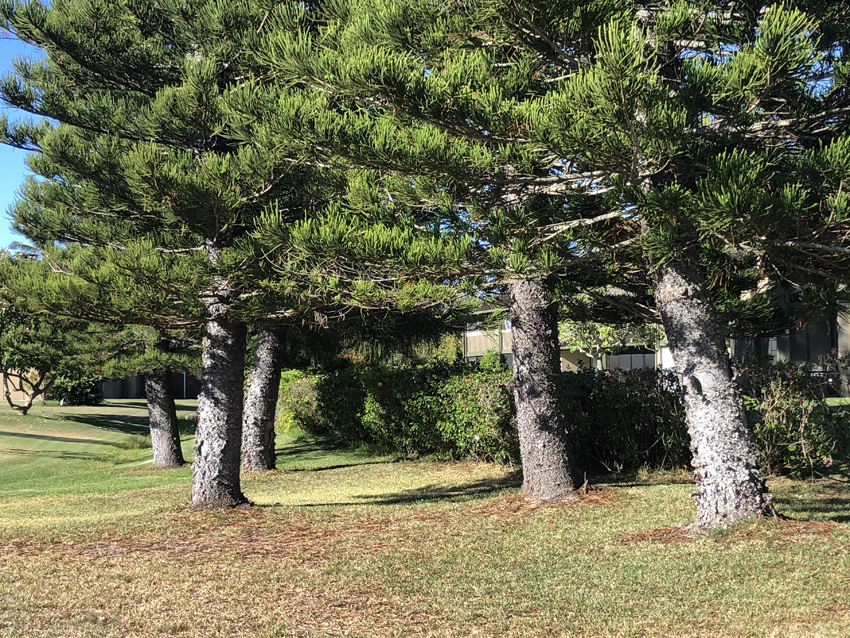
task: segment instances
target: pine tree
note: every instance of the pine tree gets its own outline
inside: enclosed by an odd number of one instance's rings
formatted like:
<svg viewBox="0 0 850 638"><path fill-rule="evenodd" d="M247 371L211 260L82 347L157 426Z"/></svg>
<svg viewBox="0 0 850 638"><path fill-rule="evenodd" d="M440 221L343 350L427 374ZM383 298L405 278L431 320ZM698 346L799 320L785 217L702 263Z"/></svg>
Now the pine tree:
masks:
<svg viewBox="0 0 850 638"><path fill-rule="evenodd" d="M29 161L35 173L45 178L25 185L15 214L18 227L43 243L75 241L109 251L107 262L115 269L133 268L153 293L153 306L205 327L192 503L200 507L228 507L246 502L239 483L246 320L235 311L241 292L234 285L241 257L234 248L239 237L250 231L265 202L280 197L296 217L311 196L309 172L294 164L284 173L248 147L237 149L223 138L220 95L251 61L244 57L267 12L260 2L217 3L85 2L69 1L46 6L36 2L3 4L2 11L8 30L47 53L45 61L18 62L15 74L5 80L0 91L8 104L61 123L57 126L22 126L8 131L6 140L38 151ZM188 277L168 281L176 270Z"/></svg>
<svg viewBox="0 0 850 638"><path fill-rule="evenodd" d="M758 468L758 456L731 369L726 342L730 329L717 310L725 279L747 267L756 273L762 289L777 285L834 287L846 274L846 205L841 186L850 157L844 135L846 78L842 34L821 28L814 17L780 3L702 4L675 2L636 11L631 21L611 22L598 33L600 54L593 64L571 78L553 101L547 136L553 150L583 153L585 167L605 173L612 184L622 183L629 223L640 220L640 238L632 257L647 264L658 307L676 366L683 379L698 491L696 527L704 530L775 511ZM844 16L850 7L838 2L832 9Z"/></svg>
<svg viewBox="0 0 850 638"><path fill-rule="evenodd" d="M242 434L242 466L244 470L255 471L273 470L276 466L274 437L275 439L274 420L278 397L285 350L285 331L279 326L261 326L257 332L256 343L244 408Z"/></svg>
<svg viewBox="0 0 850 638"><path fill-rule="evenodd" d="M521 432L560 428L556 404L541 405L556 357L522 352L524 344L552 343L546 277L530 273L571 273L541 249L529 262L529 248L564 233L573 258L586 259L607 245L628 268L646 270L676 362L685 379L699 493L697 527L708 528L772 511L726 354L727 327L715 307L730 300L728 279L757 279L808 286L834 286L837 267L844 268L844 168L847 156L842 135L846 113L846 3L808 3L830 15L820 23L789 5L762 2L726 3L665 2L644 6L613 2L590 3L482 0L443 7L415 0L375 0L332 4L312 28L271 34L262 44L269 76L316 86L318 100L334 101L337 115L316 115L304 99L299 121L267 115L270 130L300 129L319 149L328 148L364 164L421 175L440 175L465 198L491 203L479 225L498 230L511 210L524 213L510 230L518 236L505 252L515 309L531 306L535 321L516 313L517 400ZM617 242L596 233L597 247L583 245L571 231L607 225L615 226ZM523 423L524 407L546 416L548 423ZM545 219L540 213L541 199L561 217ZM538 326L531 341L524 338L525 325ZM542 446L561 454L564 448L541 441ZM503 242L493 241L486 245L505 250ZM524 456L526 474L535 463Z"/></svg>
<svg viewBox="0 0 850 638"><path fill-rule="evenodd" d="M353 306L369 313L408 309L431 302L422 298L426 287L399 289L398 278L349 260L347 273L358 277L332 279L315 270L294 274L285 269L271 277L259 265L257 236L271 218L280 232L269 239L276 242L290 236L289 226L298 225L342 242L358 223L327 207L341 184L335 172L304 159L304 145L294 136L269 154L258 144L237 144L231 140L232 116L223 110L222 94L255 66L253 42L265 28L293 22L305 7L285 4L270 8L261 2L172 2L71 0L46 6L33 2L0 4L7 28L47 53L45 61L18 62L16 73L3 82L0 93L9 105L61 122L57 127L49 124L7 126L5 142L36 151L29 164L42 179L27 182L14 212L17 228L46 248L76 243L95 248L96 265L77 261L67 274L84 279L86 286L65 283L95 302L116 298L122 290L144 303L127 302L127 321L167 329L197 324L203 325L202 367L192 503L204 507L229 507L245 503L239 480L242 423L246 322L277 324L345 320ZM382 243L397 243L392 225L378 232L359 232L360 254L372 254ZM99 283L123 282L109 293L100 292ZM309 260L288 259L286 265L294 268Z"/></svg>
<svg viewBox="0 0 850 638"><path fill-rule="evenodd" d="M122 378L132 375L143 375L151 441L154 467L166 469L185 465L172 383L172 372L195 372L199 366L198 340L186 331L167 333L148 327L140 326L123 326L113 330L111 341L114 345L109 357L101 366L102 374L108 378Z"/></svg>
<svg viewBox="0 0 850 638"><path fill-rule="evenodd" d="M535 502L553 502L573 499L577 469L573 467L557 385L560 370L555 293L559 278L579 261L592 259L594 251L618 242L605 232L605 222L616 217L589 173L581 185L571 164L541 150L530 136L545 105L545 93L592 56L592 32L609 16L623 11L616 2L556 2L541 9L559 27L554 42L535 33L520 2L476 2L437 7L425 1L377 0L368 2L336 2L305 13L300 25L278 25L264 34L257 57L268 66L260 81L249 81L230 95L230 105L246 121L241 136L274 152L279 139L295 135L309 143L318 162L346 161L355 166L385 173L376 183L373 196L439 237L468 237L473 246L463 275L479 274L479 282L510 299L517 412L524 473L524 493ZM295 82L316 90L281 96L280 89Z"/></svg>

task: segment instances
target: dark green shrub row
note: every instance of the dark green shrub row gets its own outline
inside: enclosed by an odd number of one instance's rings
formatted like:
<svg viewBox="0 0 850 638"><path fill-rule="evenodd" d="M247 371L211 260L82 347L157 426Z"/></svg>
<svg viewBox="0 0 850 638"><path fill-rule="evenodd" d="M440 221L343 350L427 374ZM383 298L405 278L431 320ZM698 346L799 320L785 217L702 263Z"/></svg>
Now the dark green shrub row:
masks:
<svg viewBox="0 0 850 638"><path fill-rule="evenodd" d="M579 466L591 473L604 473L632 471L644 466L656 469L670 469L686 467L690 460L689 439L685 422L685 414L676 374L652 369L638 369L627 371L583 371L562 374L562 388L566 415L572 416L570 433Z"/></svg>
<svg viewBox="0 0 850 638"><path fill-rule="evenodd" d="M509 371L487 359L480 365L433 365L404 368L352 366L329 374L311 375L292 371L285 373L281 386L281 426L297 426L316 434L328 434L350 444L367 444L410 455L433 454L446 458L475 458L500 461L518 460ZM690 455L684 408L676 374L650 369L626 371L584 371L562 374L562 395L578 464L590 474L631 471L641 468L664 469L687 467ZM753 367L743 372L741 379L749 412L767 472L798 475L831 473L845 467L850 449L850 431L844 412L830 412L817 385L796 367Z"/></svg>
<svg viewBox="0 0 850 638"><path fill-rule="evenodd" d="M281 383L281 423L284 428L294 425L317 434L330 434L343 441L354 444L366 443L384 449L411 454L434 454L447 458L478 458L503 462L517 458L517 444L512 420L511 373L502 367L488 369L464 364L452 366L437 364L410 368L350 367L328 374L308 376L300 373L287 373Z"/></svg>

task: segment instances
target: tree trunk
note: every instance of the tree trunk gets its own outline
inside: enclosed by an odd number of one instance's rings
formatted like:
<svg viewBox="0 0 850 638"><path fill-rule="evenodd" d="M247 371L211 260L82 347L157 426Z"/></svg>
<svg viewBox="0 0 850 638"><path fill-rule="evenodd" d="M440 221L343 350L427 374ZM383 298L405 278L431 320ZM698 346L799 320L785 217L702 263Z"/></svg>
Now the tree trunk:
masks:
<svg viewBox="0 0 850 638"><path fill-rule="evenodd" d="M234 321L226 316L227 305L220 301L209 302L207 309L208 320L204 327L202 350L202 368L193 474L192 504L196 507L213 508L229 508L248 503L240 487L240 462L246 327L244 323Z"/></svg>
<svg viewBox="0 0 850 638"><path fill-rule="evenodd" d="M251 471L266 471L275 469L275 439L274 420L279 391L283 354L284 337L281 328L264 327L259 330L255 355L250 381L245 402L242 431L242 468Z"/></svg>
<svg viewBox="0 0 850 638"><path fill-rule="evenodd" d="M169 372L150 372L145 375L145 386L151 439L153 451L153 465L158 468L173 468L183 466L185 462L182 451L174 398L171 386Z"/></svg>
<svg viewBox="0 0 850 638"><path fill-rule="evenodd" d="M762 515L774 514L771 497L758 470L759 458L753 434L747 422L740 392L735 384L722 326L702 286L703 279L696 264L688 257L659 265L654 273L655 297L676 369L681 377L693 458L692 462L698 490L695 494L697 509L695 528L705 530L721 527Z"/></svg>
<svg viewBox="0 0 850 638"><path fill-rule="evenodd" d="M560 364L557 321L557 306L551 299L551 286L547 280L517 279L510 283L510 317L511 321L514 391L523 478L522 493L533 502L540 503L564 502L576 498L572 450L567 437L564 410L558 386L560 381Z"/></svg>

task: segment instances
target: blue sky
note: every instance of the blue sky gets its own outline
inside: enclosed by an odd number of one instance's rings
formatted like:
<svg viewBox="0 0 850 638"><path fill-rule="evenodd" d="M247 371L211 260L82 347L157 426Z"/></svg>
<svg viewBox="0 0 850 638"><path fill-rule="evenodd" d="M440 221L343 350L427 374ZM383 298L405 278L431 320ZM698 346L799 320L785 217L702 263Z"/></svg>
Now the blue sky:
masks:
<svg viewBox="0 0 850 638"><path fill-rule="evenodd" d="M26 152L0 144L0 248L6 247L10 242L24 239L11 231L8 210L15 199L18 189L24 178L29 172L25 164ZM38 55L38 50L23 43L8 34L0 33L0 74L4 75L12 70L12 62L17 56L34 57ZM23 114L4 105L0 105L1 112L12 121Z"/></svg>

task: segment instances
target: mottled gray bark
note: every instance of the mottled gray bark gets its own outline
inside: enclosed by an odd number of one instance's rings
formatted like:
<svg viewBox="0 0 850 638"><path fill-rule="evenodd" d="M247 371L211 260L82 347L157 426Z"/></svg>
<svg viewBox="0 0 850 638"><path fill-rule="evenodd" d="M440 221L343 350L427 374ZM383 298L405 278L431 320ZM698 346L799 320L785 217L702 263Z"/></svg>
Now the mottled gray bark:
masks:
<svg viewBox="0 0 850 638"><path fill-rule="evenodd" d="M207 309L208 320L205 325L202 349L202 368L193 474L192 504L196 507L217 508L228 508L248 503L240 487L240 459L243 401L246 325L226 317L227 305L222 302L209 302Z"/></svg>
<svg viewBox="0 0 850 638"><path fill-rule="evenodd" d="M560 376L560 363L557 322L557 306L551 299L551 285L547 280L533 279L517 279L510 283L510 310L515 404L523 477L522 493L530 500L537 503L564 502L575 498L575 473L572 467L573 455L567 436L564 410L558 387Z"/></svg>
<svg viewBox="0 0 850 638"><path fill-rule="evenodd" d="M275 469L275 439L274 420L279 391L283 354L284 337L282 329L273 327L262 327L258 333L256 350L244 408L242 432L242 468L249 471L266 471Z"/></svg>
<svg viewBox="0 0 850 638"><path fill-rule="evenodd" d="M697 505L696 528L704 530L726 526L761 515L774 513L770 495L759 472L759 457L753 434L747 422L740 392L735 384L722 326L703 288L699 269L694 262L685 258L662 264L654 270L655 297L677 371L681 376L693 458L692 462L698 490L695 494Z"/></svg>
<svg viewBox="0 0 850 638"><path fill-rule="evenodd" d="M169 372L150 372L145 375L145 387L149 420L150 433L153 451L153 465L158 468L173 468L182 466L185 462L182 451L174 398L171 386Z"/></svg>

